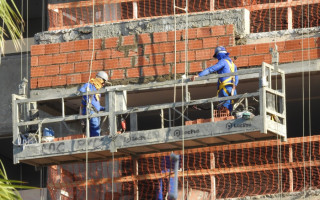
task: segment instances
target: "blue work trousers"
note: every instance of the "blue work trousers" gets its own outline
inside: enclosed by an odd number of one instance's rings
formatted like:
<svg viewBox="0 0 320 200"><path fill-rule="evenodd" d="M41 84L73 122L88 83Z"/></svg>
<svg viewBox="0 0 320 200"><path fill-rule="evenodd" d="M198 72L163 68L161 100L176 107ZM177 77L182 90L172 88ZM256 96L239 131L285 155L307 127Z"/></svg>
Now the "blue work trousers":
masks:
<svg viewBox="0 0 320 200"><path fill-rule="evenodd" d="M228 92L227 94L224 89L221 89L218 95L218 97L228 97L230 93L230 96L232 91L233 86L232 85L229 85L225 86L225 87ZM227 108L228 110L229 108L230 113L233 109L233 102L232 100L228 100L226 101L222 101L225 102L221 105ZM234 94L235 95L237 95L237 91L235 89Z"/></svg>

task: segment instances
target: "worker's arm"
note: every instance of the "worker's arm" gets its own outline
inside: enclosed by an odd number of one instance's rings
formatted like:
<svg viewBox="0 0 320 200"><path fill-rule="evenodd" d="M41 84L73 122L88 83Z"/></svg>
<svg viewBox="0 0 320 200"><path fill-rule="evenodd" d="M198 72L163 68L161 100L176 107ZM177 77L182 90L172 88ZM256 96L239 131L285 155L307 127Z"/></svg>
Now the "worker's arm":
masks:
<svg viewBox="0 0 320 200"><path fill-rule="evenodd" d="M236 75L235 78L235 84L237 87L239 80L238 75ZM235 72L237 72L237 66L235 64Z"/></svg>
<svg viewBox="0 0 320 200"><path fill-rule="evenodd" d="M220 61L216 64L210 67L209 67L198 74L199 77L205 76L212 73L216 72L223 68L225 66L225 62L227 61L224 60L218 60Z"/></svg>

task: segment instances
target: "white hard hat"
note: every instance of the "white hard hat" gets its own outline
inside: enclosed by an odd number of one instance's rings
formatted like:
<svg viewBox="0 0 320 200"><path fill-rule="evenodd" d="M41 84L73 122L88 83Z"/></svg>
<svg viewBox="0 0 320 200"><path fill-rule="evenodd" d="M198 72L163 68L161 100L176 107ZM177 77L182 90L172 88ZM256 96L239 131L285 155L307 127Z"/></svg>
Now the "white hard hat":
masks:
<svg viewBox="0 0 320 200"><path fill-rule="evenodd" d="M96 77L100 78L104 80L106 83L108 80L108 74L107 73L103 71L99 71L96 75Z"/></svg>

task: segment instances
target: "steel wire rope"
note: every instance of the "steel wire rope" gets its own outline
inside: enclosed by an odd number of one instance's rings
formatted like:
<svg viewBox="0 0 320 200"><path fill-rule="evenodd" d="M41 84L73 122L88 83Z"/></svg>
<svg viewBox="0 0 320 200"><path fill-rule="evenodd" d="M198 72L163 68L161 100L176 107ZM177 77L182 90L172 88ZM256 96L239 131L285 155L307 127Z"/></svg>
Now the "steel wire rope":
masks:
<svg viewBox="0 0 320 200"><path fill-rule="evenodd" d="M310 150L309 157L309 163L310 169L309 173L310 181L310 188L312 188L312 171L311 162L312 156L311 152L312 146L311 138L312 134L311 129L312 125L311 127L311 86L310 79L311 81L310 69L311 63L310 58L311 60L310 51L310 9L309 0L307 4L308 5L307 12L307 19L308 33L307 31L308 37L308 96L309 100L308 104L309 116L308 114L309 121L309 125L308 123L309 129L309 135L310 141L309 146ZM302 50L303 52L303 49Z"/></svg>
<svg viewBox="0 0 320 200"><path fill-rule="evenodd" d="M281 139L277 133L277 153L278 173L278 177L277 175L278 183L278 190L280 198L281 200L282 198L282 168L281 143ZM276 54L276 65L275 69L278 70L278 64L279 58L278 49L276 44L277 42L277 33L276 35L277 27L277 5L275 1L274 12L274 51ZM275 88L277 92L278 90L278 73L276 70L275 83L276 87ZM271 15L270 0L269 1L269 18L270 16L269 23L270 23L269 26L270 30L272 25L271 24ZM275 100L275 109L277 112L278 108L277 103L278 101L276 97ZM278 122L277 124L277 130L278 128ZM271 83L269 83L270 85L271 87ZM271 74L268 75L271 76ZM272 78L271 81L272 83ZM280 139L280 143L279 141Z"/></svg>
<svg viewBox="0 0 320 200"><path fill-rule="evenodd" d="M89 120L89 104L88 99L90 99L88 94L89 92L89 87L88 85L90 81L92 72L92 66L93 58L95 51L95 35L94 37L95 31L94 33L95 27L95 13L94 15L95 9L95 0L92 0L92 51L89 69L89 75L87 83L86 94L86 144L85 142L86 157L85 170L86 168L85 174L86 182L85 187L86 191L85 195L85 199L88 200L88 166L89 168L88 159L88 138L90 137ZM90 50L90 45L89 48Z"/></svg>
<svg viewBox="0 0 320 200"><path fill-rule="evenodd" d="M303 50L304 42L303 44L304 36L303 25L304 19L303 8L303 4L302 4L301 5L301 28L302 32L301 43L301 59L302 57L301 63L301 67L302 75L301 73L302 79L302 126L303 140L302 144L303 162L303 199L305 199L306 195L306 174L305 169L306 171L305 158L305 120L305 109L304 98L305 100L304 92L305 94L304 87L305 87L304 82L304 70L303 66L304 62L303 59L304 55Z"/></svg>

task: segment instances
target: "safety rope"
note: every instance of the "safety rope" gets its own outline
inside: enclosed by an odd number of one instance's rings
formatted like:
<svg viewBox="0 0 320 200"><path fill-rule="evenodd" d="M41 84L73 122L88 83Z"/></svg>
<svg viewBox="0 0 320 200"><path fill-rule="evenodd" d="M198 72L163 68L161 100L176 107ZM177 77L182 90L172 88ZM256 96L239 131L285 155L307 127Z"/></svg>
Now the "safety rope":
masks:
<svg viewBox="0 0 320 200"><path fill-rule="evenodd" d="M309 117L308 115L309 121L309 138L311 138L312 134L311 129L311 108L311 79L310 68L311 64L310 47L310 9L309 0L307 4L308 8L307 10L308 14L307 17L308 25L308 29L307 27L308 33L307 31L308 37L308 81L308 89L309 107L308 106L309 113ZM311 155L312 143L310 139L309 147L309 163L310 169L309 173L310 181L310 187L312 187L312 170L311 159L312 159Z"/></svg>
<svg viewBox="0 0 320 200"><path fill-rule="evenodd" d="M89 105L87 101L86 106L86 173L86 200L88 200L88 165L89 167L88 158L88 140L90 136L90 131L89 126L90 128L89 119ZM89 75L87 83L88 86L89 83L91 78L92 70L93 57L95 52L95 31L94 33L95 27L95 0L92 0L92 51L89 69ZM87 99L88 101L89 91L89 87L87 86L86 92Z"/></svg>
<svg viewBox="0 0 320 200"><path fill-rule="evenodd" d="M301 5L302 13L301 11L302 19L301 26L302 32L301 43L302 47L301 56L302 60L301 63L301 67L302 75L301 73L302 79L302 125L303 141L302 145L303 157L303 188L304 192L303 199L305 199L306 195L306 174L305 169L306 171L305 156L305 109L304 98L305 100L304 92L305 94L304 87L305 87L304 82L304 63L303 59L304 55L303 50L304 43L303 42L304 38L303 25L304 20L303 9L303 4Z"/></svg>

